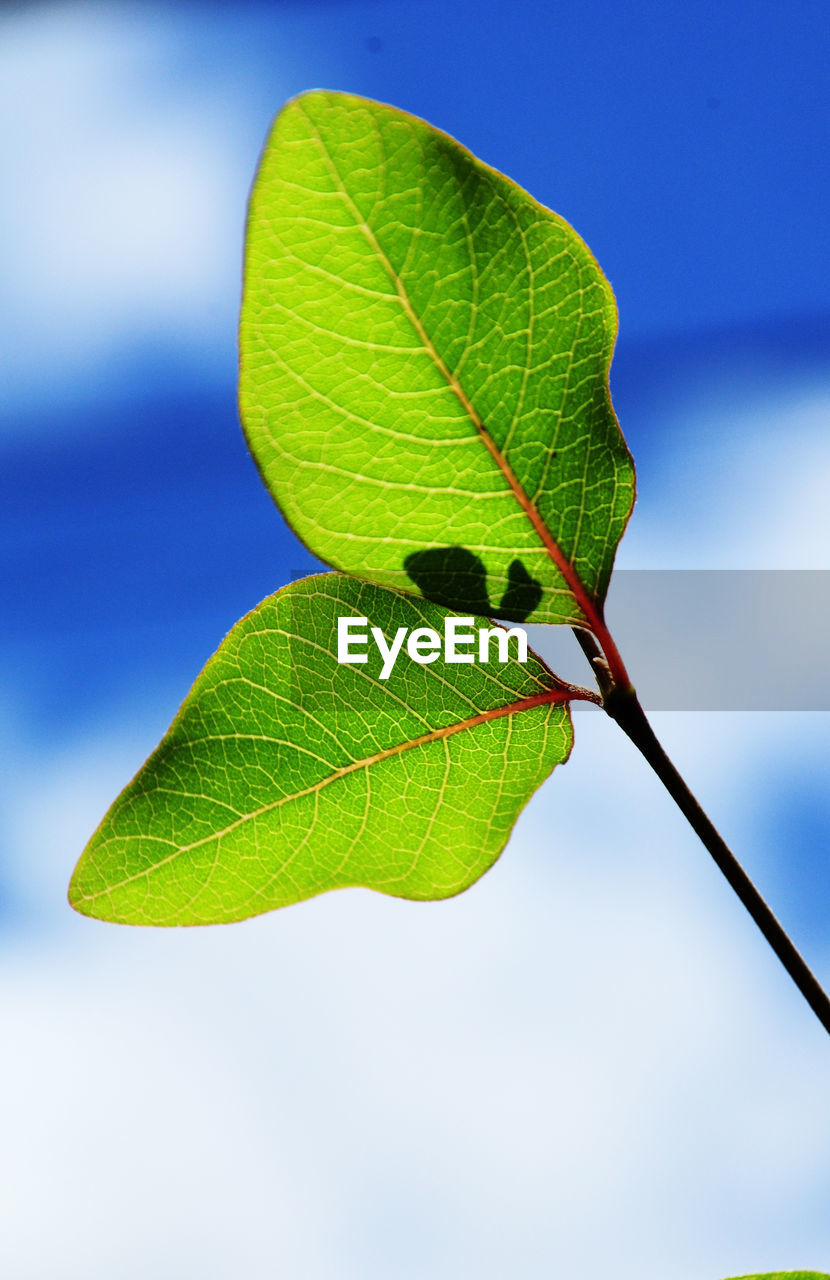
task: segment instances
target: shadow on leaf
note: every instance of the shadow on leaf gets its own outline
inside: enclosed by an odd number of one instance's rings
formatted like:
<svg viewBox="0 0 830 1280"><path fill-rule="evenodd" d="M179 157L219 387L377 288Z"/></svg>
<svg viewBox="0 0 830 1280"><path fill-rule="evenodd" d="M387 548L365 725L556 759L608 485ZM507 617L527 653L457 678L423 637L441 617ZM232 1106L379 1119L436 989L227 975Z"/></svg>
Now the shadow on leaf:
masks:
<svg viewBox="0 0 830 1280"><path fill-rule="evenodd" d="M491 606L487 590L486 571L483 562L468 549L458 546L428 548L411 554L404 561L405 570L423 596L431 601L460 613L502 617L521 623L531 614L541 600L542 590L540 583L531 577L519 559L512 560L508 570L508 584L499 607Z"/></svg>

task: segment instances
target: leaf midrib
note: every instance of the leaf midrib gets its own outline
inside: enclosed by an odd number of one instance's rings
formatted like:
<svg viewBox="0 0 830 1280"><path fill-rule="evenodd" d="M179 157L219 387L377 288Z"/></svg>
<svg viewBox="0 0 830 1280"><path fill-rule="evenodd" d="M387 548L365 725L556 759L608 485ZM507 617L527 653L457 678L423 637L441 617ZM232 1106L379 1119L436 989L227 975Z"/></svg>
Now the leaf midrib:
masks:
<svg viewBox="0 0 830 1280"><path fill-rule="evenodd" d="M108 896L127 885L145 878L184 855L214 841L218 841L243 825L279 808L285 804L319 792L336 780L395 757L408 750L448 738L463 730L471 729L488 722L540 706L567 702L576 696L577 691L562 687L481 712L476 715L442 728L434 730L340 767L308 787L280 798L248 813L240 815L234 822L187 845L177 847L172 853L136 873L93 893L80 894L71 900L76 903L85 902ZM143 834L114 836L117 841L149 838Z"/></svg>

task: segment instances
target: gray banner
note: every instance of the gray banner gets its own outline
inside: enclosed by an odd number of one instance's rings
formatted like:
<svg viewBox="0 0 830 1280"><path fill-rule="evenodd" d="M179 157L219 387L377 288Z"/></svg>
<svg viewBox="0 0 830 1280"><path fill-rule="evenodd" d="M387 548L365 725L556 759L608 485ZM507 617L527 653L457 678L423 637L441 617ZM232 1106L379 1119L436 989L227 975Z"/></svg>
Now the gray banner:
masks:
<svg viewBox="0 0 830 1280"><path fill-rule="evenodd" d="M653 711L830 710L830 570L616 570L612 576L605 616L645 709ZM564 679L593 688L590 669L569 628L526 625L530 646ZM314 570L297 569L294 577L302 577Z"/></svg>
<svg viewBox="0 0 830 1280"><path fill-rule="evenodd" d="M606 607L606 620L646 710L830 710L830 571L770 571L619 570L614 573ZM589 684L587 664L568 629L527 626L530 643L559 675L581 684Z"/></svg>

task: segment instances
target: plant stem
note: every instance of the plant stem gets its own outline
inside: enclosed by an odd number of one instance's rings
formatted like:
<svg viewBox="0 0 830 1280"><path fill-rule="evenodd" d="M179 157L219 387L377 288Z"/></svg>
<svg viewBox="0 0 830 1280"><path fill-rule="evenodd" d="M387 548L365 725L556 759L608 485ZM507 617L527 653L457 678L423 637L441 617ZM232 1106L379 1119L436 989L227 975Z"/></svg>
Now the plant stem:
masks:
<svg viewBox="0 0 830 1280"><path fill-rule="evenodd" d="M623 730L646 759L686 818L786 969L826 1031L830 1032L830 1000L783 929L705 813L668 757L657 739L633 690L613 688L604 695L603 707Z"/></svg>

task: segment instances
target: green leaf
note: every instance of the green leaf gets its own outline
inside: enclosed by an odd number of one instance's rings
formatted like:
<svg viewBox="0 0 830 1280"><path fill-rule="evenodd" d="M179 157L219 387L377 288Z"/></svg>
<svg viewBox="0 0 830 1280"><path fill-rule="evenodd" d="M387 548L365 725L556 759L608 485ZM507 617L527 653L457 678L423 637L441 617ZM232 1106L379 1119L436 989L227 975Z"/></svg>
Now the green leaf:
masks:
<svg viewBox="0 0 830 1280"><path fill-rule="evenodd" d="M421 665L402 652L385 680L380 655L372 642L363 666L338 662L338 617L365 617L391 641L398 628L430 627L442 634L447 611L416 597L329 573L295 583L265 601L237 624L205 667L160 746L110 809L81 858L70 886L70 903L82 913L124 923L174 925L237 920L338 887L363 886L406 898L433 899L454 895L472 884L497 859L524 804L556 764L566 760L573 742L567 700L571 693L530 653L525 665L513 657L501 664L494 644L487 663Z"/></svg>
<svg viewBox="0 0 830 1280"><path fill-rule="evenodd" d="M616 309L610 287L587 247L567 223L437 129L398 110L344 94L315 91L290 102L278 116L263 155L250 203L242 317L240 403L247 438L264 480L293 528L318 556L335 567L463 609L485 580L490 612L521 621L585 624L597 629L615 551L634 502L634 470L610 403L608 372L616 331Z"/></svg>
<svg viewBox="0 0 830 1280"><path fill-rule="evenodd" d="M793 1272L785 1272L767 1273L748 1276L736 1277L731 1278L731 1280L830 1280L830 1276L825 1273L820 1273L812 1271L797 1271Z"/></svg>

